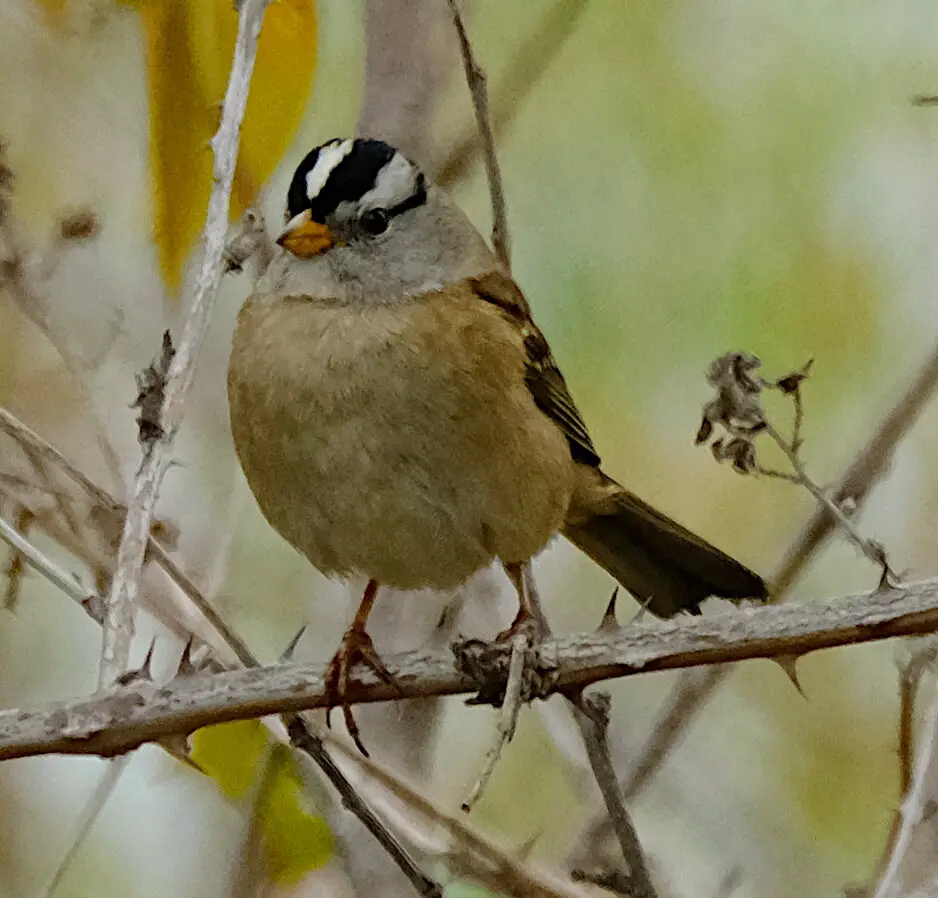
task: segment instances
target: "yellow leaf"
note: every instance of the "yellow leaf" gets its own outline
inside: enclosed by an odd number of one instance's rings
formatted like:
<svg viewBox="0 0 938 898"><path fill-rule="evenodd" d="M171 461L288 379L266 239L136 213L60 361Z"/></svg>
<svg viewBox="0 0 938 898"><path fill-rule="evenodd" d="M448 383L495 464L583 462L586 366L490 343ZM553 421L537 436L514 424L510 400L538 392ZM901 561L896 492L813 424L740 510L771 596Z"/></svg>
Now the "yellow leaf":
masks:
<svg viewBox="0 0 938 898"><path fill-rule="evenodd" d="M333 836L326 821L305 807L302 781L290 748L273 742L267 729L258 721L241 721L200 729L192 735L191 760L217 783L222 792L232 800L244 798L263 774L263 791L258 795L255 809L263 835L263 849L268 875L273 882L294 885L309 872L328 863L334 852Z"/></svg>
<svg viewBox="0 0 938 898"><path fill-rule="evenodd" d="M302 782L293 755L285 746L276 745L270 762L273 767L268 773L268 787L259 811L264 838L264 848L268 875L272 881L279 884L294 885L302 880L307 873L326 864L334 854L334 842L332 833L324 819L311 813L304 807Z"/></svg>
<svg viewBox="0 0 938 898"><path fill-rule="evenodd" d="M190 758L201 770L214 779L224 794L233 800L243 797L256 781L260 763L267 757L269 736L265 727L257 720L228 723L201 729L193 734Z"/></svg>
<svg viewBox="0 0 938 898"><path fill-rule="evenodd" d="M164 278L170 292L178 291L182 270L203 225L211 183L212 157L209 142L217 129L232 58L238 19L231 0L126 0L138 9L145 31L150 109L150 144L154 231ZM242 136L231 213L235 217L256 200L258 190L275 168L293 136L308 102L316 60L316 20L313 0L283 0L271 4L265 16Z"/></svg>

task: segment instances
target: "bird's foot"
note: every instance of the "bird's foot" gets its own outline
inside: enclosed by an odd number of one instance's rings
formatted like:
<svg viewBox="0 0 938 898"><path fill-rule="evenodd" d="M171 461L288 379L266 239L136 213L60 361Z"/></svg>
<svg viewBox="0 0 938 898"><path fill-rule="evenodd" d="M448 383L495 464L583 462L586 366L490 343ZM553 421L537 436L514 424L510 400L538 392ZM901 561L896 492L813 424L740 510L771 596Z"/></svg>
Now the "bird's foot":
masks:
<svg viewBox="0 0 938 898"><path fill-rule="evenodd" d="M496 635L495 643L511 643L515 637L521 635L526 637L530 646L536 646L543 642L550 633L546 623L540 615L522 607L518 612L514 620L510 626Z"/></svg>
<svg viewBox="0 0 938 898"><path fill-rule="evenodd" d="M341 644L329 664L325 678L325 689L328 700L327 715L327 725L331 727L331 712L334 707L341 707L346 727L356 746L365 757L370 756L361 740L359 730L347 698L351 674L356 664L360 662L372 670L380 680L400 691L400 686L388 670L375 649L370 635L362 628L352 626L345 633Z"/></svg>

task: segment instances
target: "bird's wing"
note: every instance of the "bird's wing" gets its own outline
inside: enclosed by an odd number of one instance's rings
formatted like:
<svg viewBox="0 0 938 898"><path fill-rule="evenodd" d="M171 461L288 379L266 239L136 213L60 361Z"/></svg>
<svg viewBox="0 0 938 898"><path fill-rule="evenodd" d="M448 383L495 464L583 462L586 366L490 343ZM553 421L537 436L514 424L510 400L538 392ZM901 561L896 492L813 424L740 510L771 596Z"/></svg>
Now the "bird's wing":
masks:
<svg viewBox="0 0 938 898"><path fill-rule="evenodd" d="M512 279L498 272L492 272L470 280L471 287L479 298L498 307L518 329L523 338L526 354L525 377L528 388L537 406L561 429L568 441L573 458L580 463L599 467L600 458L593 444L584 421L571 396L563 376L553 357L547 340L533 321L527 301Z"/></svg>

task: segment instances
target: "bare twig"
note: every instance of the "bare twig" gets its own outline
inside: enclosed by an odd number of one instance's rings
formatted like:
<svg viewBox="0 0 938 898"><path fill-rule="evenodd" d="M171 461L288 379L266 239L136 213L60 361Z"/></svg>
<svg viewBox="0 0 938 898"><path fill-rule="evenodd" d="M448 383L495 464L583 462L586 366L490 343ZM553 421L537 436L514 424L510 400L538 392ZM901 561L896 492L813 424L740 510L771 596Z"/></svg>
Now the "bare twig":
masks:
<svg viewBox="0 0 938 898"><path fill-rule="evenodd" d="M323 734L303 721L299 716L291 716L288 721L288 734L293 745L310 756L340 793L344 807L352 812L369 830L381 846L407 877L419 894L428 898L443 898L443 889L436 881L422 872L417 864L370 808L338 767L323 744Z"/></svg>
<svg viewBox="0 0 938 898"><path fill-rule="evenodd" d="M166 573L169 578L192 603L229 648L233 651L239 662L245 666L254 666L257 662L247 645L239 635L235 632L191 579L175 562L161 543L151 537L148 544L148 551L154 560Z"/></svg>
<svg viewBox="0 0 938 898"><path fill-rule="evenodd" d="M571 700L576 721L579 726L593 773L601 792L626 865L625 876L626 891L630 898L657 898L657 893L652 881L646 860L636 831L623 799L609 752L608 733L610 700L608 693L600 692L587 696L581 694L577 700Z"/></svg>
<svg viewBox="0 0 938 898"><path fill-rule="evenodd" d="M492 125L496 137L501 136L511 125L532 90L541 79L575 29L582 14L588 7L588 0L557 0L551 9L519 48L511 53L510 69L501 79L493 105ZM480 150L479 131L474 124L463 130L448 149L440 154L442 161L434 179L440 186L448 186L465 176Z"/></svg>
<svg viewBox="0 0 938 898"><path fill-rule="evenodd" d="M900 795L906 795L911 787L913 772L913 733L916 701L922 678L938 657L938 643L930 639L926 644L913 653L908 662L903 666L900 676L900 708L898 742L899 768L900 772L899 783Z"/></svg>
<svg viewBox="0 0 938 898"><path fill-rule="evenodd" d="M469 813L481 797L489 782L506 744L513 738L523 698L522 689L526 653L529 647L528 638L519 633L512 641L508 675L503 702L496 729L495 739L484 759L482 771L466 799L461 803L461 810Z"/></svg>
<svg viewBox="0 0 938 898"><path fill-rule="evenodd" d="M874 487L887 473L896 449L914 425L938 388L938 346L935 346L924 364L863 447L858 452L829 497L836 507L841 507L848 501L857 513ZM704 704L731 673L733 668L716 668L702 674L699 680L681 679L646 743L638 753L632 770L644 770L643 784L649 782L674 745L678 743ZM826 507L819 506L795 538L783 559L778 571L771 579L775 601L782 600L835 530L837 523ZM683 699L679 693L687 691Z"/></svg>
<svg viewBox="0 0 938 898"><path fill-rule="evenodd" d="M798 454L771 423L766 422L765 431L783 452L794 470L798 482L808 490L818 503L836 522L841 529L868 560L879 566L886 576L895 577L890 567L883 547L875 541L861 535L852 522L843 511L839 504L826 495L807 473Z"/></svg>
<svg viewBox="0 0 938 898"><path fill-rule="evenodd" d="M630 768L622 784L623 793L628 801L638 796L657 768L661 758L666 757L680 734L681 728L703 709L714 675L723 675L726 670L720 666L684 671L677 687L671 691L668 702L660 714L658 723L642 750L640 758Z"/></svg>
<svg viewBox="0 0 938 898"><path fill-rule="evenodd" d="M916 648L901 669L899 680L899 695L900 701L897 742L897 752L899 764L899 793L902 797L909 795L913 782L915 754L914 731L916 703L922 678L938 657L938 642L930 638ZM904 812L900 809L895 812L879 867L880 876L885 870L895 853L897 842L903 830Z"/></svg>
<svg viewBox="0 0 938 898"><path fill-rule="evenodd" d="M874 487L888 470L897 447L915 423L938 388L938 346L935 346L927 360L867 442L859 451L831 494L832 501L841 508L847 501L858 511ZM799 533L786 554L773 581L777 591L786 590L797 579L809 560L834 531L836 524L826 509L819 508Z"/></svg>
<svg viewBox="0 0 938 898"><path fill-rule="evenodd" d="M84 806L74 835L70 841L68 849L57 866L48 884L42 892L43 898L52 898L90 834L101 813L109 800L127 767L130 760L128 755L108 762L91 798Z"/></svg>
<svg viewBox="0 0 938 898"><path fill-rule="evenodd" d="M485 74L476 61L456 0L448 0L458 36L467 82L472 98L476 121L481 139L493 211L492 242L496 256L506 271L510 271L510 239L507 223L506 207L500 171L495 150L495 141L490 118Z"/></svg>
<svg viewBox="0 0 938 898"><path fill-rule="evenodd" d="M716 685L731 672L733 667L715 666L685 670L672 689L649 735L622 778L621 787L627 801L636 798L659 770L690 725L704 708ZM611 830L611 823L607 814L597 813L584 828L578 840L575 857L588 856Z"/></svg>
<svg viewBox="0 0 938 898"><path fill-rule="evenodd" d="M82 587L80 583L40 551L15 528L0 517L0 538L5 542L31 566L43 575L67 595L91 613L92 608L102 609L102 599L93 591Z"/></svg>
<svg viewBox="0 0 938 898"><path fill-rule="evenodd" d="M583 633L544 640L539 649L539 660L533 671L542 686L536 697L543 698L555 692L569 693L603 680L659 670L685 668L751 659L799 656L816 650L904 636L928 634L938 628L938 580L929 580L875 592L816 602L734 608L700 618L652 620L613 631ZM27 710L0 712L0 759L52 753L112 755L167 736L217 723L328 706L329 696L324 683L324 665L282 665L193 676L164 685L139 684L64 703ZM396 689L365 670L349 684L348 699L352 703L471 693L480 686L444 650L426 649L385 657L386 666L398 685ZM498 647L483 645L485 652L499 651ZM502 647L507 663L509 647Z"/></svg>
<svg viewBox="0 0 938 898"><path fill-rule="evenodd" d="M31 449L41 458L49 462L55 467L63 472L77 484L83 488L90 497L103 506L115 511L122 507L105 491L99 487L75 466L68 461L58 450L6 409L0 406L0 429L17 441L22 447Z"/></svg>
<svg viewBox="0 0 938 898"><path fill-rule="evenodd" d="M24 572L24 556L18 551L14 549L11 553L5 573L6 585L2 604L5 609L11 611L16 609ZM16 532L27 537L30 525L34 519L32 511L24 505L19 505L16 509L12 526Z"/></svg>
<svg viewBox="0 0 938 898"><path fill-rule="evenodd" d="M95 504L119 517L125 515L125 510L117 500L87 477L58 450L8 411L0 406L0 429L7 433L39 461L50 464L73 480ZM166 573L169 578L196 607L243 664L249 666L253 657L243 641L224 620L187 575L173 560L164 545L151 534L146 545L147 557L152 557ZM94 596L99 608L103 608L103 598Z"/></svg>
<svg viewBox="0 0 938 898"><path fill-rule="evenodd" d="M912 841L914 831L925 815L927 800L926 792L928 780L928 770L934 754L938 737L938 692L932 695L919 743L913 778L903 803L901 812L902 822L889 860L872 898L889 898L903 894L901 887L901 869Z"/></svg>
<svg viewBox="0 0 938 898"><path fill-rule="evenodd" d="M568 880L550 871L539 869L506 852L472 826L466 817L454 817L419 793L384 765L362 756L353 748L331 733L323 733L324 739L343 755L344 759L408 811L408 828L414 841L422 840L427 851L438 855L453 873L467 878L496 893L527 898L587 898L587 893ZM418 828L410 819L415 819L423 825Z"/></svg>
<svg viewBox="0 0 938 898"><path fill-rule="evenodd" d="M225 267L225 238L228 227L230 199L238 151L241 124L246 106L261 25L269 0L243 0L240 6L234 58L222 110L220 128L211 142L215 157L212 188L203 235L204 255L196 283L191 307L182 329L175 355L168 370L165 397L160 416L163 435L145 445L142 462L136 476L118 551L116 569L107 598L99 681L103 686L112 682L127 665L134 628L134 617L144 556L159 490L171 459L171 451L185 408L185 400L195 373L195 366L208 328L212 307Z"/></svg>

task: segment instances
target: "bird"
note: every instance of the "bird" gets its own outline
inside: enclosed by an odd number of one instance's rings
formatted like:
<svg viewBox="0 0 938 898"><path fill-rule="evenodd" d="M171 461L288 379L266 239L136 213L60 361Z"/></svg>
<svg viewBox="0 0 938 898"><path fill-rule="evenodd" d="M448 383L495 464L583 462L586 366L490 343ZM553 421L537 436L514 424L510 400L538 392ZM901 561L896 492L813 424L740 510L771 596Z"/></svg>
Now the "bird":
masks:
<svg viewBox="0 0 938 898"><path fill-rule="evenodd" d="M341 704L348 730L360 749L365 751L346 696L352 668L361 661L393 684L365 626L380 588L448 590L494 562L501 564L518 593L518 614L500 639L525 631L543 636L544 620L526 565L559 533L591 557L655 616L695 613L709 595L735 600L766 597L766 585L757 574L648 504L602 471L600 457L543 333L534 322L526 297L466 215L421 169L388 143L370 138L335 138L309 151L291 177L278 251L237 314L227 381L232 441L248 484L267 522L325 576L366 578L361 604L326 672L330 710Z"/></svg>

